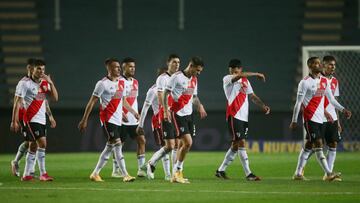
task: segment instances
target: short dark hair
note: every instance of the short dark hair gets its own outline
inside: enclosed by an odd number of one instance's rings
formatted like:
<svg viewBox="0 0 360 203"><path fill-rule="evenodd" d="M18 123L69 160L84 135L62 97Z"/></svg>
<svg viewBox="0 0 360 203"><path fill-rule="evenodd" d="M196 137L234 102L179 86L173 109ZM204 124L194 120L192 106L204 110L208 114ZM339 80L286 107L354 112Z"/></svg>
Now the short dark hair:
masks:
<svg viewBox="0 0 360 203"><path fill-rule="evenodd" d="M37 59L35 58L28 58L27 63L27 65L34 66L36 62Z"/></svg>
<svg viewBox="0 0 360 203"><path fill-rule="evenodd" d="M313 64L315 60L319 59L319 57L311 57L307 60L307 64L308 66L312 64L312 62Z"/></svg>
<svg viewBox="0 0 360 203"><path fill-rule="evenodd" d="M166 66L164 66L157 69L157 74L158 76L166 72L168 69Z"/></svg>
<svg viewBox="0 0 360 203"><path fill-rule="evenodd" d="M192 66L196 66L194 67L199 66L204 67L204 63L201 57L195 56L190 59L190 64L191 62Z"/></svg>
<svg viewBox="0 0 360 203"><path fill-rule="evenodd" d="M241 67L242 65L240 60L238 59L231 59L229 62L229 63L228 67L232 68Z"/></svg>
<svg viewBox="0 0 360 203"><path fill-rule="evenodd" d="M126 63L135 62L135 59L130 57L126 57L122 60L122 64Z"/></svg>
<svg viewBox="0 0 360 203"><path fill-rule="evenodd" d="M173 59L175 58L179 58L180 60L180 57L176 54L170 54L168 57L167 62L169 62Z"/></svg>
<svg viewBox="0 0 360 203"><path fill-rule="evenodd" d="M335 57L330 55L327 55L323 57L323 62L326 62L327 63L331 61L336 61Z"/></svg>
<svg viewBox="0 0 360 203"><path fill-rule="evenodd" d="M35 67L40 66L45 66L46 64L44 60L40 59L36 59L34 65Z"/></svg>
<svg viewBox="0 0 360 203"><path fill-rule="evenodd" d="M105 59L104 63L106 67L107 66L111 64L111 63L116 62L120 63L120 62L117 58L113 57L112 57Z"/></svg>

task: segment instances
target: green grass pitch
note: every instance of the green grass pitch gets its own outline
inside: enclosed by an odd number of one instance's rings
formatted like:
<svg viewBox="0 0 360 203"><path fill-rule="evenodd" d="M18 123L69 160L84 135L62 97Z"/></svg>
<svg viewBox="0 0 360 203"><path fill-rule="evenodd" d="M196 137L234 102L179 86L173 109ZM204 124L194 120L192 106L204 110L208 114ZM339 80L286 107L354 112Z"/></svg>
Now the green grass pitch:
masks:
<svg viewBox="0 0 360 203"><path fill-rule="evenodd" d="M322 182L322 172L313 155L305 168L305 175L311 180L302 182L290 180L297 163L297 153L287 153L265 154L249 153L250 166L253 172L262 177L263 181L255 182L249 182L244 179L244 174L238 157L229 167L227 171L232 180L220 180L215 177L214 173L224 157L225 152L190 152L184 165L184 174L190 180L192 184L179 184L163 181L164 176L161 161L158 165L155 174L155 180L150 181L145 178L137 178L135 182L129 183L124 183L119 179L110 178L112 164L110 160L101 173L101 177L106 181L101 183L90 182L89 177L98 159L100 153L67 153L63 154L51 153L47 154L46 162L48 173L56 179L52 182L21 182L19 178L10 175L10 161L14 155L0 155L0 202L27 202L110 202L133 203L140 202L144 203L179 202L202 202L207 203L214 202L218 203L229 202L299 202L303 203L316 202L360 202L360 153L338 153L335 170L343 173L343 182ZM134 153L125 153L126 162L129 173L134 176L137 170L137 161ZM21 161L21 169L24 165L24 160ZM152 153L148 152L147 159Z"/></svg>

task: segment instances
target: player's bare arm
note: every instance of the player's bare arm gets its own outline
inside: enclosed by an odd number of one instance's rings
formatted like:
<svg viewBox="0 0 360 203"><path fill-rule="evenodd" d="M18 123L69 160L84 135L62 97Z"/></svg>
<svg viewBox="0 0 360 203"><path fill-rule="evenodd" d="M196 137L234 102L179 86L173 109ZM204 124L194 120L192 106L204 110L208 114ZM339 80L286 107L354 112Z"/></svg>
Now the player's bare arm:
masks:
<svg viewBox="0 0 360 203"><path fill-rule="evenodd" d="M138 118L139 120L140 116L131 106L128 102L127 103L126 97L124 97L123 102L124 107L131 113L132 113L137 120Z"/></svg>
<svg viewBox="0 0 360 203"><path fill-rule="evenodd" d="M171 122L171 116L168 110L168 102L167 98L170 93L170 91L169 90L165 90L163 98L162 98L164 110L164 120L168 122Z"/></svg>
<svg viewBox="0 0 360 203"><path fill-rule="evenodd" d="M22 98L17 96L14 96L14 101L12 113L12 120L10 126L10 130L14 132L18 132L20 128L19 117L18 119L19 109L20 107L22 102Z"/></svg>
<svg viewBox="0 0 360 203"><path fill-rule="evenodd" d="M260 98L254 93L250 95L250 97L251 101L262 109L265 113L267 116L270 112L270 107L264 104Z"/></svg>
<svg viewBox="0 0 360 203"><path fill-rule="evenodd" d="M50 123L50 127L53 128L57 127L56 126L56 120L54 118L48 102L49 101L45 100L46 110L46 114L48 115Z"/></svg>
<svg viewBox="0 0 360 203"><path fill-rule="evenodd" d="M199 97L196 95L194 95L193 98L193 103L200 114L200 118L202 119L206 117L207 115L207 114L204 107L200 101Z"/></svg>
<svg viewBox="0 0 360 203"><path fill-rule="evenodd" d="M265 75L261 73L253 72L239 72L239 73L234 75L231 81L233 83L237 81L241 78L246 77L246 78L249 77L255 76L260 79L264 82L266 81Z"/></svg>
<svg viewBox="0 0 360 203"><path fill-rule="evenodd" d="M348 119L350 119L352 114L351 111L348 110L340 105L331 92L330 88L328 86L325 91L326 96L329 100L329 101L336 109L341 111L345 116Z"/></svg>
<svg viewBox="0 0 360 203"><path fill-rule="evenodd" d="M53 81L52 80L50 76L50 75L43 74L42 77L44 79L48 82L51 88L50 97L53 101L58 101L58 93Z"/></svg>
<svg viewBox="0 0 360 203"><path fill-rule="evenodd" d="M78 129L79 129L81 133L85 133L84 132L87 126L88 118L94 106L97 102L98 101L98 97L94 96L91 96L91 97L85 109L85 110L84 114L81 120L78 125Z"/></svg>

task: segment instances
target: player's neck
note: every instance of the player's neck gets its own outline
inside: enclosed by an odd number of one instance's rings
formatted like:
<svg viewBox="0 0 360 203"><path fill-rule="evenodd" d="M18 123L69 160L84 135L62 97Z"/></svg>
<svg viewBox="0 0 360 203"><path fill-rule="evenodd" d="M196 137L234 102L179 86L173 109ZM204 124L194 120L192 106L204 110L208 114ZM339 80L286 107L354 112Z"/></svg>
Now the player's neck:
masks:
<svg viewBox="0 0 360 203"><path fill-rule="evenodd" d="M189 67L188 67L182 71L185 76L189 78L191 78L191 73L190 75Z"/></svg>
<svg viewBox="0 0 360 203"><path fill-rule="evenodd" d="M314 72L310 73L311 77L315 78L319 78L321 75L321 73L319 72Z"/></svg>
<svg viewBox="0 0 360 203"><path fill-rule="evenodd" d="M109 74L107 77L108 79L112 81L116 81L118 77L117 76L113 76Z"/></svg>
<svg viewBox="0 0 360 203"><path fill-rule="evenodd" d="M126 73L124 73L123 76L125 76L126 79L132 79L132 76Z"/></svg>

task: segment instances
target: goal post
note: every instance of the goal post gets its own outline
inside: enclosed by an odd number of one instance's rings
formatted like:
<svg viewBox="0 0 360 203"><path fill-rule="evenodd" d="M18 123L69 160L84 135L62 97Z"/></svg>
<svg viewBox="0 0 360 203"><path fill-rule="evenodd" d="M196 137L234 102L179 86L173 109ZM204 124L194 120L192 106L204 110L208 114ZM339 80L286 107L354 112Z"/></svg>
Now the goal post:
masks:
<svg viewBox="0 0 360 203"><path fill-rule="evenodd" d="M302 49L302 73L303 77L309 74L309 70L307 66L307 59L315 56L321 59L326 55L331 55L335 57L336 61L336 70L334 75L339 81L340 95L338 99L341 104L353 112L352 119L347 120L341 115L339 115L343 130L342 134L343 140L343 146L345 150L356 151L360 151L360 90L360 46L304 46Z"/></svg>

